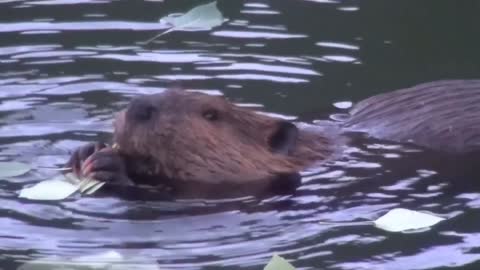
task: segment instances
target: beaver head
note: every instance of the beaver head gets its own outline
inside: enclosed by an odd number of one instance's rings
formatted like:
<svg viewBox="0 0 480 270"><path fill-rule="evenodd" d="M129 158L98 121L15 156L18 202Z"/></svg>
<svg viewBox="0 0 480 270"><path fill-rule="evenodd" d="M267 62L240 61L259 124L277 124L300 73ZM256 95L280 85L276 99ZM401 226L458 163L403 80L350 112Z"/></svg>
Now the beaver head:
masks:
<svg viewBox="0 0 480 270"><path fill-rule="evenodd" d="M128 105L127 109L119 113L115 121L114 139L119 148L120 153L134 160L141 160L148 169L149 174L162 175L172 179L210 183L218 183L222 182L239 183L269 178L279 175L297 172L316 160L321 160L331 154L331 146L327 138L298 129L293 123L261 114L251 110L234 105L222 97L177 90L169 90L161 93L137 97Z"/></svg>

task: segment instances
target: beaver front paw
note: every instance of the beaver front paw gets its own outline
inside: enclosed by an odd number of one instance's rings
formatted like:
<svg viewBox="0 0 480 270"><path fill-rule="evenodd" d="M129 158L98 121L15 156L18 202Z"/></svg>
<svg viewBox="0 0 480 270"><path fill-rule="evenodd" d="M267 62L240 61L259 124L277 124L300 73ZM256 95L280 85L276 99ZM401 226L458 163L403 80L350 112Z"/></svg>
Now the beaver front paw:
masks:
<svg viewBox="0 0 480 270"><path fill-rule="evenodd" d="M124 159L112 148L102 143L90 143L77 149L73 154L67 164L67 166L71 168L73 173L79 177L85 177L94 179L99 181L118 184L127 185L133 184L127 174L125 163Z"/></svg>

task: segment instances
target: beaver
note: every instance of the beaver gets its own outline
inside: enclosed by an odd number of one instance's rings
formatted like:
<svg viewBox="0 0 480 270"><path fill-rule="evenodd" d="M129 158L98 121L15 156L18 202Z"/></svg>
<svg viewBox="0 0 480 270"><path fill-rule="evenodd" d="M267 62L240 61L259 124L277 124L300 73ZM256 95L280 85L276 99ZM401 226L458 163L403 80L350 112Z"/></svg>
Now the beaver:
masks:
<svg viewBox="0 0 480 270"><path fill-rule="evenodd" d="M113 147L102 143L90 143L74 151L67 165L78 175L92 178L102 181L124 185L146 184L153 185L167 185L175 188L188 186L198 188L198 184L220 185L222 190L229 184L238 187L261 184L264 188L270 186L272 179L294 175L318 162L324 162L337 156L346 141L346 132L364 132L376 138L408 143L439 150L460 153L480 150L480 80L453 80L427 83L370 97L356 104L349 112L348 117L340 122L329 122L321 127L279 119L232 103L223 97L176 89L150 95L138 96L131 101L125 110L118 113L114 120Z"/></svg>

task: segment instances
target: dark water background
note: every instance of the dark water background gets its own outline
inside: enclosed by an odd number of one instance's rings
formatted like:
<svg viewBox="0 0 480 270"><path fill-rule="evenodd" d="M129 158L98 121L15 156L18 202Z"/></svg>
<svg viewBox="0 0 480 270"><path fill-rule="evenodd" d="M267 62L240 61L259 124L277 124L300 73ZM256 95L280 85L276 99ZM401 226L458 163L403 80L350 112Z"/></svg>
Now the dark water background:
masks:
<svg viewBox="0 0 480 270"><path fill-rule="evenodd" d="M27 162L39 167L63 164L73 149L86 142L108 138L113 113L124 106L132 96L160 91L172 85L214 93L219 91L235 102L265 106L265 110L309 121L326 118L337 110L331 105L340 101L356 101L374 94L433 80L480 77L480 2L451 0L400 1L270 0L225 1L222 9L230 21L210 32L171 32L150 45L139 44L163 30L157 22L164 15L188 10L200 2L184 0L149 1L78 0L12 1L0 1L0 159ZM53 255L68 257L115 250L136 261L158 263L160 269L262 269L274 251L289 259L300 269L479 269L480 251L480 194L475 185L480 176L471 159L447 156L413 147L360 138L353 141L344 157L313 172L306 172L302 186L296 195L263 199L247 198L231 201L188 201L128 200L117 197L77 197L60 202L35 202L18 199L17 192L23 187L55 175L51 170L37 169L22 177L0 182L0 269L14 269L24 260ZM449 219L427 232L412 234L391 234L368 226L352 225L348 222L373 219L396 206L435 212Z"/></svg>

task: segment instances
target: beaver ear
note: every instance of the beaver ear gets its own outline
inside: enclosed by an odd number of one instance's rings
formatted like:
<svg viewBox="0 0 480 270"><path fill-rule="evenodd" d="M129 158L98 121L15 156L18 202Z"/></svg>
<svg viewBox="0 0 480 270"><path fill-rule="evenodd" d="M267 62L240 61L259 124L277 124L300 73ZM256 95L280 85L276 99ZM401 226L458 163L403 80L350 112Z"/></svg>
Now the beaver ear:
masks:
<svg viewBox="0 0 480 270"><path fill-rule="evenodd" d="M287 121L280 121L277 126L277 128L273 134L270 137L268 142L272 150L272 152L280 154L289 155L295 148L298 136L298 128L293 124Z"/></svg>

